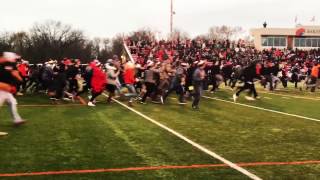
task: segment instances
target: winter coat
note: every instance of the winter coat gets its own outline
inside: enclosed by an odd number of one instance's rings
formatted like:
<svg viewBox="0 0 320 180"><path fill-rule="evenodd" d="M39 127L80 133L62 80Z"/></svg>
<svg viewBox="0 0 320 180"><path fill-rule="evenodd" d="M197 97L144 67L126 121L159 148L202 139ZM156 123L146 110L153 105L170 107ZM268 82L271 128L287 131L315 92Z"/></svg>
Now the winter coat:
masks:
<svg viewBox="0 0 320 180"><path fill-rule="evenodd" d="M103 91L107 82L106 81L106 74L99 68L98 67L94 67L93 70L91 81L91 85L93 92L98 93Z"/></svg>

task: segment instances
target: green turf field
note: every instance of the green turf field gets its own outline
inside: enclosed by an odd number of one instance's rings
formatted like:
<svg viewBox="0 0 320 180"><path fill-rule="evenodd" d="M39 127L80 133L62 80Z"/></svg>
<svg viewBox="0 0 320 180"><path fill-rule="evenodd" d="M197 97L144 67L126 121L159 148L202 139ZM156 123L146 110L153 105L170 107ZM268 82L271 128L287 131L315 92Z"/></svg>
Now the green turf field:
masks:
<svg viewBox="0 0 320 180"><path fill-rule="evenodd" d="M153 123L117 103L107 104L103 103L104 97L100 97L101 102L94 108L66 103L52 106L45 96L31 96L19 97L19 112L29 121L25 125L17 128L13 127L6 107L0 108L0 131L6 131L10 135L0 138L0 179L133 179L249 179L249 177L223 163ZM260 92L261 99L250 103L241 96L237 104L231 102L232 91L223 88L214 94L205 93L205 98L201 99L199 111L191 109L190 104L183 106L178 105L174 94L169 99L168 104L164 105L152 104L149 100L147 105L134 104L135 110L183 135L192 141L234 163L263 179L320 179L320 115L318 106L320 100L316 94L301 93L291 88L289 92L277 91L272 94ZM29 176L19 176L19 173L30 173ZM41 172L45 174L40 175L34 172Z"/></svg>

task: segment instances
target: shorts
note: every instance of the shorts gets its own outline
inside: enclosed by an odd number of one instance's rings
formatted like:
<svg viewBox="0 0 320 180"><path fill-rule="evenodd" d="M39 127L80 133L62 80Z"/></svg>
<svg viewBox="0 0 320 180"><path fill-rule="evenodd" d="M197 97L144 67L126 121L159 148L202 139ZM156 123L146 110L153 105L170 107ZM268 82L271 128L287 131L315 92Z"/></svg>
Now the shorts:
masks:
<svg viewBox="0 0 320 180"><path fill-rule="evenodd" d="M115 93L116 87L116 85L108 84L106 86L107 91L111 93Z"/></svg>

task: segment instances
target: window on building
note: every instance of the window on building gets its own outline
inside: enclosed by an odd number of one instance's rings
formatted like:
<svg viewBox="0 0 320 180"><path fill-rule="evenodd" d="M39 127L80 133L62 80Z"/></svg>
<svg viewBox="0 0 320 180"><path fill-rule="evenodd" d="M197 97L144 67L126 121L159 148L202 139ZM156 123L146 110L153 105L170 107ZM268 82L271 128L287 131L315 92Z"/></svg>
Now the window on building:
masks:
<svg viewBox="0 0 320 180"><path fill-rule="evenodd" d="M295 38L294 41L295 46L298 47L300 46L300 39L299 38Z"/></svg>
<svg viewBox="0 0 320 180"><path fill-rule="evenodd" d="M268 39L264 37L262 37L262 46L267 46L268 44Z"/></svg>
<svg viewBox="0 0 320 180"><path fill-rule="evenodd" d="M317 41L317 39L312 39L312 47L319 47Z"/></svg>
<svg viewBox="0 0 320 180"><path fill-rule="evenodd" d="M282 37L281 39L280 37L280 46L286 46L286 38Z"/></svg>
<svg viewBox="0 0 320 180"><path fill-rule="evenodd" d="M295 47L312 47L316 48L320 47L320 38L314 37L310 38L312 37L298 37L300 38L295 38L294 43Z"/></svg>
<svg viewBox="0 0 320 180"><path fill-rule="evenodd" d="M311 47L312 45L312 39L308 39L304 40L306 41L306 47Z"/></svg>
<svg viewBox="0 0 320 180"><path fill-rule="evenodd" d="M285 37L275 36L264 36L266 37L262 37L262 41L261 42L262 46L277 47L281 47L281 46L285 47L287 44L287 39Z"/></svg>
<svg viewBox="0 0 320 180"><path fill-rule="evenodd" d="M306 47L306 40L303 38L301 38L300 41L300 47Z"/></svg>
<svg viewBox="0 0 320 180"><path fill-rule="evenodd" d="M268 40L268 46L272 46L274 42L274 39L272 38L267 38Z"/></svg>
<svg viewBox="0 0 320 180"><path fill-rule="evenodd" d="M274 46L280 46L280 39L278 38L274 38Z"/></svg>

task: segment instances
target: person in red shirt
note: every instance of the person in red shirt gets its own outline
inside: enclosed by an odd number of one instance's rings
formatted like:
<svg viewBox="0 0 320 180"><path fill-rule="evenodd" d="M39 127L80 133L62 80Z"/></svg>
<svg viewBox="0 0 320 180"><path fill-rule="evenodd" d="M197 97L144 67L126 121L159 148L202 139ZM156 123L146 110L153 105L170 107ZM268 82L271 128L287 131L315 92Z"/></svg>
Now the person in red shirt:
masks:
<svg viewBox="0 0 320 180"><path fill-rule="evenodd" d="M88 101L88 106L94 107L95 106L94 102L96 97L97 97L102 94L107 83L106 80L106 75L103 71L102 69L102 65L98 60L94 60L92 64L95 66L92 66L92 73L91 84L92 98L91 96L89 103Z"/></svg>
<svg viewBox="0 0 320 180"><path fill-rule="evenodd" d="M27 82L29 78L29 62L24 60L22 60L17 66L17 68L21 77L22 77L22 81L17 87L17 95L23 95L22 91L23 92L27 90L26 89Z"/></svg>
<svg viewBox="0 0 320 180"><path fill-rule="evenodd" d="M316 87L317 85L317 81L319 77L319 70L320 66L318 62L319 61L314 60L313 62L313 66L311 72L311 80L310 84L312 84L308 87L311 87L311 92L315 92Z"/></svg>
<svg viewBox="0 0 320 180"><path fill-rule="evenodd" d="M126 86L127 87L129 92L129 93L125 95L131 98L130 99L128 103L131 107L133 102L133 97L137 96L137 94L134 85L136 81L135 78L135 65L134 63L129 61L124 65L124 69L123 76L124 82Z"/></svg>

